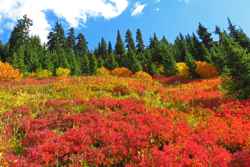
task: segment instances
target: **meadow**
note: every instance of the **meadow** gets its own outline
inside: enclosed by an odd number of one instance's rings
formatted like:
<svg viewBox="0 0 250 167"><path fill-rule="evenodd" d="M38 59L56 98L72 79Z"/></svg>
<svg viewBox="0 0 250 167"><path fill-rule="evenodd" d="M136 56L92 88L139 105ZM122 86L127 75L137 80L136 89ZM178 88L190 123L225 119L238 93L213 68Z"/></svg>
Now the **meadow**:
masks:
<svg viewBox="0 0 250 167"><path fill-rule="evenodd" d="M153 77L140 72L136 75L123 75L117 76L110 74L80 77L53 77L45 79L27 78L16 81L0 81L0 126L1 130L0 147L0 160L1 166L26 167L49 167L53 166L60 167L66 166L75 167L139 167L164 167L187 166L204 167L249 166L250 162L250 100L236 100L224 96L220 88L221 78L217 77L210 79L201 79L191 80L178 77Z"/></svg>

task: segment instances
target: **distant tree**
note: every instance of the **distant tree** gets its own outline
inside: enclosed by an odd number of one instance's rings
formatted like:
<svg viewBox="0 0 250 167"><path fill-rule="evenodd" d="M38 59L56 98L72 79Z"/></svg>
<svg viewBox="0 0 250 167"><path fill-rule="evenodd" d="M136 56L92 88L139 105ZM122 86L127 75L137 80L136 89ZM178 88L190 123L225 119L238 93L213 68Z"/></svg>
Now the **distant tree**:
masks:
<svg viewBox="0 0 250 167"><path fill-rule="evenodd" d="M100 44L98 53L99 55L100 56L104 58L105 57L107 57L108 53L108 46L106 40L103 38L102 37Z"/></svg>
<svg viewBox="0 0 250 167"><path fill-rule="evenodd" d="M66 41L66 45L68 49L74 50L76 46L76 40L74 28L70 28L68 33Z"/></svg>
<svg viewBox="0 0 250 167"><path fill-rule="evenodd" d="M113 54L113 50L111 42L109 40L108 45L108 53L109 55Z"/></svg>
<svg viewBox="0 0 250 167"><path fill-rule="evenodd" d="M25 55L25 51L24 47L19 47L19 48L16 53L15 51L13 54L12 60L11 58L12 64L13 66L18 69L22 72L25 73L26 71L26 66L24 61Z"/></svg>
<svg viewBox="0 0 250 167"><path fill-rule="evenodd" d="M77 55L82 56L88 54L89 50L88 49L88 43L85 37L82 33L80 33L77 38L76 51Z"/></svg>
<svg viewBox="0 0 250 167"><path fill-rule="evenodd" d="M65 36L63 26L60 24L62 23L56 22L55 26L51 32L49 33L47 46L48 46L49 51L57 51L63 49L65 49Z"/></svg>
<svg viewBox="0 0 250 167"><path fill-rule="evenodd" d="M159 50L160 42L155 32L152 38L150 38L150 42L149 47L152 57L152 61L155 62L160 63L162 59L161 58L160 53L159 55Z"/></svg>
<svg viewBox="0 0 250 167"><path fill-rule="evenodd" d="M199 24L197 32L199 36L202 41L202 42L205 46L206 48L210 49L212 47L213 43L213 41L212 34L208 32L207 28L205 27L200 23Z"/></svg>
<svg viewBox="0 0 250 167"><path fill-rule="evenodd" d="M196 66L195 61L192 55L187 51L186 50L185 62L189 68L190 74L192 78L196 78L197 77L196 70Z"/></svg>
<svg viewBox="0 0 250 167"><path fill-rule="evenodd" d="M92 75L96 74L97 69L98 67L98 63L96 58L95 55L91 55L89 61L90 59L89 64L90 74Z"/></svg>
<svg viewBox="0 0 250 167"><path fill-rule="evenodd" d="M238 43L239 43L240 46L248 50L249 53L250 51L250 39L246 34L241 28L237 28L236 26L232 24L231 20L228 17L228 24L229 24L228 28L230 33L229 32L230 37L231 37Z"/></svg>
<svg viewBox="0 0 250 167"><path fill-rule="evenodd" d="M136 55L133 51L129 50L127 54L128 62L128 66L131 71L134 72L142 71L142 67L140 63L136 57Z"/></svg>
<svg viewBox="0 0 250 167"><path fill-rule="evenodd" d="M115 58L115 55L114 54L110 54L107 58L105 64L106 67L110 69L114 69L118 67L119 65Z"/></svg>
<svg viewBox="0 0 250 167"><path fill-rule="evenodd" d="M82 74L90 74L90 63L89 58L86 54L82 56L81 59L82 59L81 62L81 68Z"/></svg>
<svg viewBox="0 0 250 167"><path fill-rule="evenodd" d="M177 74L176 73L176 61L173 54L172 55L172 51L168 44L169 43L163 42L161 42L160 46L159 53L162 58L163 61L162 62L164 66L164 68L165 74L169 76Z"/></svg>
<svg viewBox="0 0 250 167"><path fill-rule="evenodd" d="M126 46L129 51L131 51L135 52L136 50L134 41L132 33L130 30L127 30L126 34L125 43L126 41Z"/></svg>
<svg viewBox="0 0 250 167"><path fill-rule="evenodd" d="M185 60L186 55L187 47L186 41L183 35L181 34L179 34L179 37L178 35L174 43L175 53L175 55L176 61L180 62L184 62Z"/></svg>
<svg viewBox="0 0 250 167"><path fill-rule="evenodd" d="M11 56L15 53L13 52L17 52L19 48L26 44L29 38L29 30L33 23L32 24L32 20L27 17L27 15L24 15L23 18L22 18L18 20L16 25L11 33L10 38L8 43L9 47L9 56Z"/></svg>
<svg viewBox="0 0 250 167"><path fill-rule="evenodd" d="M123 41L119 30L118 29L117 35L115 47L115 54L120 57L121 56L125 55L125 50Z"/></svg>
<svg viewBox="0 0 250 167"><path fill-rule="evenodd" d="M140 29L137 29L136 35L136 39L137 45L136 46L138 55L139 54L140 54L144 52L145 46L143 40L142 33Z"/></svg>

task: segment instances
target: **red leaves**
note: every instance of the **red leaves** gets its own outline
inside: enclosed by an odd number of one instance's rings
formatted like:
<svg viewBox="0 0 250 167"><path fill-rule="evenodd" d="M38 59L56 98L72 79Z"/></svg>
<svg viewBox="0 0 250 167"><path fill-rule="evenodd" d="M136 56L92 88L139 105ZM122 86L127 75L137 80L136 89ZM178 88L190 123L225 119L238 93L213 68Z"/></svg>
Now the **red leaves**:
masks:
<svg viewBox="0 0 250 167"><path fill-rule="evenodd" d="M32 118L30 111L24 108L7 113L3 118L10 118L14 121L9 123L10 127L18 126L25 134L21 144L24 148L24 153L17 157L12 151L4 156L8 161L10 166L54 166L58 165L65 166L81 166L83 161L91 166L137 166L146 167L157 166L161 167L184 166L199 166L206 167L213 166L218 167L234 166L239 164L243 166L249 162L249 154L246 150L250 149L249 145L250 137L250 122L245 118L248 108L249 102L229 102L221 107L219 114L211 114L204 122L200 122L196 127L192 129L185 120L185 114L179 112L146 108L143 102L131 99L117 100L109 98L102 99L93 99L89 101L71 100L58 100L48 101L46 104L47 109L39 113L36 118ZM69 106L82 106L86 108L82 113L71 111ZM224 111L226 115L221 114Z"/></svg>

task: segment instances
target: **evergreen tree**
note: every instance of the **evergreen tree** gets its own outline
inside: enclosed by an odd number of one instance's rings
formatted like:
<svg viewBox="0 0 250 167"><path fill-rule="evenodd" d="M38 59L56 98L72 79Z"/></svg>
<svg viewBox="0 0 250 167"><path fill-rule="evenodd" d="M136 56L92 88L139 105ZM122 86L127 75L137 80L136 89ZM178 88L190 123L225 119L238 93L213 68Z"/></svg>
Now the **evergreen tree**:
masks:
<svg viewBox="0 0 250 167"><path fill-rule="evenodd" d="M144 52L145 46L143 40L142 34L140 29L137 29L136 35L136 39L137 45L136 44L137 52L138 54L142 54Z"/></svg>
<svg viewBox="0 0 250 167"><path fill-rule="evenodd" d="M25 51L24 47L21 47L17 50L18 51L13 53L12 64L15 68L19 69L20 71L24 73L26 72L26 68L24 60L25 55Z"/></svg>
<svg viewBox="0 0 250 167"><path fill-rule="evenodd" d="M157 36L155 32L152 38L150 38L149 50L150 49L152 57L152 61L156 63L160 63L162 61L161 54L160 56L159 51L160 41L159 41Z"/></svg>
<svg viewBox="0 0 250 167"><path fill-rule="evenodd" d="M134 72L142 71L142 67L140 63L136 57L135 53L133 51L129 50L127 54L128 62L128 66L131 71Z"/></svg>
<svg viewBox="0 0 250 167"><path fill-rule="evenodd" d="M118 29L117 35L115 49L115 54L120 57L124 55L125 55L125 50L123 41L119 30Z"/></svg>
<svg viewBox="0 0 250 167"><path fill-rule="evenodd" d="M250 97L250 54L243 48L238 44L231 38L224 35L223 37L223 41L222 45L225 52L225 75L226 77L224 81L224 87L227 91L228 94L241 99L246 99Z"/></svg>
<svg viewBox="0 0 250 167"><path fill-rule="evenodd" d="M176 73L176 61L171 51L171 49L166 42L162 42L160 45L160 47L159 52L163 60L163 62L165 74L169 76L177 74Z"/></svg>
<svg viewBox="0 0 250 167"><path fill-rule="evenodd" d="M192 55L187 51L186 50L186 54L185 61L186 63L189 68L189 71L192 78L197 78L196 70L196 66L195 61Z"/></svg>
<svg viewBox="0 0 250 167"><path fill-rule="evenodd" d="M208 32L207 28L205 27L200 23L199 22L199 26L197 32L199 36L202 41L202 42L205 46L206 48L210 49L212 47L213 43L212 34Z"/></svg>
<svg viewBox="0 0 250 167"><path fill-rule="evenodd" d="M250 51L250 39L245 33L242 29L239 28L239 29L234 25L232 23L230 19L228 17L228 21L229 27L228 27L230 34L229 32L230 37L231 37L237 42L238 42L240 46L248 50L249 53Z"/></svg>
<svg viewBox="0 0 250 167"><path fill-rule="evenodd" d="M77 55L81 56L84 55L88 54L89 50L88 49L88 43L85 37L82 33L80 33L77 38L76 51Z"/></svg>
<svg viewBox="0 0 250 167"><path fill-rule="evenodd" d="M114 54L110 54L107 58L105 64L106 67L112 70L118 67L119 66L115 58L115 55Z"/></svg>
<svg viewBox="0 0 250 167"><path fill-rule="evenodd" d="M131 51L135 52L136 50L134 41L132 33L130 30L127 30L126 34L125 43L126 41L126 46L129 51Z"/></svg>
<svg viewBox="0 0 250 167"><path fill-rule="evenodd" d="M176 61L180 62L184 62L185 60L187 48L187 46L184 36L181 34L178 36L177 37L174 44L175 51L175 55Z"/></svg>
<svg viewBox="0 0 250 167"><path fill-rule="evenodd" d="M10 38L8 43L9 47L9 56L12 56L14 53L15 52L26 43L29 38L29 29L31 25L32 27L32 21L26 16L28 15L24 15L23 18L22 18L18 20L16 25L11 33Z"/></svg>
<svg viewBox="0 0 250 167"><path fill-rule="evenodd" d="M58 22L56 22L55 26L52 31L52 32L49 33L47 46L48 46L49 51L57 51L65 48L65 36L63 26Z"/></svg>
<svg viewBox="0 0 250 167"><path fill-rule="evenodd" d="M82 57L81 70L83 74L90 74L90 64L89 57L87 55L83 55Z"/></svg>
<svg viewBox="0 0 250 167"><path fill-rule="evenodd" d="M98 65L97 59L96 59L95 55L91 55L89 61L90 59L89 64L90 74L93 75L95 75L97 71Z"/></svg>
<svg viewBox="0 0 250 167"><path fill-rule="evenodd" d="M108 53L109 55L113 54L113 50L111 42L109 40L108 47Z"/></svg>
<svg viewBox="0 0 250 167"><path fill-rule="evenodd" d="M71 50L74 50L76 46L76 42L75 44L76 40L74 28L70 28L67 36L66 43L67 48Z"/></svg>
<svg viewBox="0 0 250 167"><path fill-rule="evenodd" d="M108 48L107 43L104 38L102 38L100 44L98 48L99 48L98 55L104 58L107 57L108 53Z"/></svg>
<svg viewBox="0 0 250 167"><path fill-rule="evenodd" d="M157 71L157 66L152 62L151 62L148 67L148 68L147 72L152 75L156 75L159 74L158 69Z"/></svg>

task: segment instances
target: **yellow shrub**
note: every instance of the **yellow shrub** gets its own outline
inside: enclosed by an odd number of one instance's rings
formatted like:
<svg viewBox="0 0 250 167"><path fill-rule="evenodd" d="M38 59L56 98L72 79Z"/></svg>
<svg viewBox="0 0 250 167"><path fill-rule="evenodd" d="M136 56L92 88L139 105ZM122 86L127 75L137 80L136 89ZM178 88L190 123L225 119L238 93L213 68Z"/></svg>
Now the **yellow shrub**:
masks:
<svg viewBox="0 0 250 167"><path fill-rule="evenodd" d="M213 65L206 62L198 61L194 62L196 63L196 73L202 78L211 78L215 77L219 75L217 68Z"/></svg>
<svg viewBox="0 0 250 167"><path fill-rule="evenodd" d="M70 75L71 71L70 69L60 67L56 69L56 76L61 77L68 77Z"/></svg>
<svg viewBox="0 0 250 167"><path fill-rule="evenodd" d="M106 68L104 67L100 67L102 68L97 69L97 71L96 75L101 76L106 76L110 75L110 71Z"/></svg>
<svg viewBox="0 0 250 167"><path fill-rule="evenodd" d="M189 69L187 65L185 64L187 63L176 63L177 75L185 78L188 78L190 75Z"/></svg>
<svg viewBox="0 0 250 167"><path fill-rule="evenodd" d="M111 74L119 77L128 77L132 76L132 72L128 69L123 67L119 68L114 69L111 73L113 73Z"/></svg>
<svg viewBox="0 0 250 167"><path fill-rule="evenodd" d="M53 75L52 72L51 72L48 70L41 70L35 73L35 77L39 78L40 79L48 78L52 76Z"/></svg>
<svg viewBox="0 0 250 167"><path fill-rule="evenodd" d="M13 68L10 64L6 63L4 63L0 61L0 80L17 80L21 78L21 72L20 74L19 70Z"/></svg>
<svg viewBox="0 0 250 167"><path fill-rule="evenodd" d="M141 71L138 72L133 75L134 78L136 78L144 80L152 80L153 79L151 75L145 72Z"/></svg>

